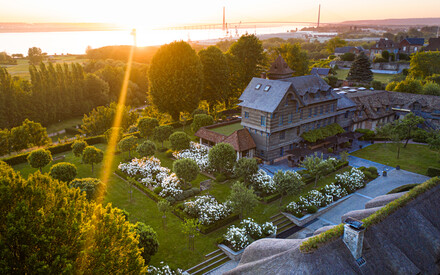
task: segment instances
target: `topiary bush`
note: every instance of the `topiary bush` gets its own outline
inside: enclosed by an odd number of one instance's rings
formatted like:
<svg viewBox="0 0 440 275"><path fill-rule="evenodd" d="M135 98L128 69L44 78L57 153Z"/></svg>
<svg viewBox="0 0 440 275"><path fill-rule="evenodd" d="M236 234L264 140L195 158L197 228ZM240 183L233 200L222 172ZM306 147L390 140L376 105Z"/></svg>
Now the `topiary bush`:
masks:
<svg viewBox="0 0 440 275"><path fill-rule="evenodd" d="M55 179L69 183L70 182L75 178L77 174L77 170L76 166L70 163L66 162L61 162L52 166L50 170L50 176Z"/></svg>
<svg viewBox="0 0 440 275"><path fill-rule="evenodd" d="M158 186L154 188L153 192L157 194L158 194L164 189L160 186Z"/></svg>
<svg viewBox="0 0 440 275"><path fill-rule="evenodd" d="M318 207L314 205L310 205L312 206L308 206L307 209L307 213L312 214L317 212L318 211Z"/></svg>

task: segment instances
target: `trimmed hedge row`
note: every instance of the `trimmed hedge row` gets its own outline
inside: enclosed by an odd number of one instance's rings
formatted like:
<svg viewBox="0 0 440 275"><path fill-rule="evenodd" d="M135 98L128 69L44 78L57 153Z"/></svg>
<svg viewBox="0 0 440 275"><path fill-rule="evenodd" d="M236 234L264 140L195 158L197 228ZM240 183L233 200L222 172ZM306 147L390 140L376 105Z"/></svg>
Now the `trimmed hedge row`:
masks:
<svg viewBox="0 0 440 275"><path fill-rule="evenodd" d="M31 152L32 151L28 152L9 157L8 157L1 160L12 166L15 165L27 162L27 157ZM50 151L52 155L70 151L73 143L73 141L69 142L52 146L46 147L46 149ZM88 144L89 145L94 145L100 143L105 143L105 138L102 134L101 136L96 136L84 139Z"/></svg>
<svg viewBox="0 0 440 275"><path fill-rule="evenodd" d="M143 185L136 180L135 183L136 187L143 191L147 196L156 202L163 199L163 198L158 195L152 191L148 188ZM123 172L118 169L114 171L117 175L127 180L127 175Z"/></svg>
<svg viewBox="0 0 440 275"><path fill-rule="evenodd" d="M223 219L215 221L214 223L207 225L201 225L200 228L200 232L203 234L207 234L212 232L222 227L226 226L235 221L239 219L239 215L237 214L230 214L230 215ZM179 204L174 207L172 211L176 216L182 220L186 219L190 219L193 218L186 214L183 210L183 204Z"/></svg>
<svg viewBox="0 0 440 275"><path fill-rule="evenodd" d="M274 194L273 194L263 197L261 197L263 202L266 204L268 204L275 201L281 197L282 196L278 193Z"/></svg>
<svg viewBox="0 0 440 275"><path fill-rule="evenodd" d="M407 203L411 201L421 194L435 187L440 184L440 177L435 177L415 187L401 197L391 202L368 217L363 219L364 225L367 229L371 226L380 222L400 208L404 207ZM311 237L306 241L302 242L300 246L300 251L304 253L308 253L314 251L320 246L339 237L343 235L345 225L341 224L327 231L316 236Z"/></svg>

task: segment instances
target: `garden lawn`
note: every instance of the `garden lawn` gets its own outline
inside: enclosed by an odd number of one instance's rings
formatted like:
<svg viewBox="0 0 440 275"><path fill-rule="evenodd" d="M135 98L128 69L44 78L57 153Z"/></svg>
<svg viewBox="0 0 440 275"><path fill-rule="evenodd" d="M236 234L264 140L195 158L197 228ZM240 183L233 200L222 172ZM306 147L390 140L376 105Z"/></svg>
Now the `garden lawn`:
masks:
<svg viewBox="0 0 440 275"><path fill-rule="evenodd" d="M243 127L240 122L232 124L231 124L210 129L211 131L227 136L231 135L233 133L238 130L243 129Z"/></svg>
<svg viewBox="0 0 440 275"><path fill-rule="evenodd" d="M186 269L204 260L204 255L216 249L215 240L226 232L226 227L207 235L200 235L195 240L195 251L188 250L188 239L181 231L181 220L174 215L169 213L167 218L168 222L166 230L162 228L162 214L158 211L156 203L140 191L133 187L132 201L130 201L129 191L130 187L125 181L116 175L112 174L109 180L103 204L111 203L115 207L126 210L129 214L129 220L134 223L138 221L141 221L150 226L157 232L159 243L159 250L157 254L152 257L150 264L158 266L161 261L168 263L172 267ZM65 162L73 163L78 169L78 178L89 177L99 177L102 166L102 163L95 166L95 172L91 174L91 165L81 164L81 159L74 156L72 152L65 152L54 156L65 155ZM37 171L37 169L30 167L28 163L23 163L12 167L16 170L20 171L22 176L28 177L28 175ZM127 153L116 154L112 169L115 171L119 163L125 161L128 157ZM193 186L199 186L199 182L207 178L200 174L197 179L193 182ZM48 173L51 166L55 163L51 163L43 168L43 173ZM105 150L107 145L98 143L95 147Z"/></svg>
<svg viewBox="0 0 440 275"><path fill-rule="evenodd" d="M427 170L429 166L440 168L440 163L438 160L438 154L426 145L408 144L406 148L401 147L399 160L397 157L397 148L395 144L387 143L389 144L377 143L352 153L351 155L394 167L398 166L399 164L402 169L424 175L427 175Z"/></svg>
<svg viewBox="0 0 440 275"><path fill-rule="evenodd" d="M373 80L376 80L381 82L385 84L387 84L390 82L394 75L392 74L383 74L373 73ZM347 69L339 69L335 71L337 72L337 74L336 76L338 79L345 80L348 74L349 70Z"/></svg>

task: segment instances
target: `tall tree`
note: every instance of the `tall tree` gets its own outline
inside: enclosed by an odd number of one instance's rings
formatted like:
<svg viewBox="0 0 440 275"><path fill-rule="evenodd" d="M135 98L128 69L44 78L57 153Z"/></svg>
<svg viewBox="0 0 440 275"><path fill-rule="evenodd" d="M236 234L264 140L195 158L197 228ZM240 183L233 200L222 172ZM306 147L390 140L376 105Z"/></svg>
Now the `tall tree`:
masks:
<svg viewBox="0 0 440 275"><path fill-rule="evenodd" d="M92 174L94 170L94 164L96 164L102 162L103 158L103 151L93 146L88 146L84 149L82 157L82 162L85 164L90 164L92 169Z"/></svg>
<svg viewBox="0 0 440 275"><path fill-rule="evenodd" d="M239 214L240 219L243 219L244 216L248 216L253 210L258 203L258 198L254 191L252 187L249 190L242 182L237 182L232 185L230 195L227 199L231 202L231 206L234 211Z"/></svg>
<svg viewBox="0 0 440 275"><path fill-rule="evenodd" d="M233 146L227 143L219 143L214 146L211 149L208 156L210 164L215 170L221 173L230 172L235 165L236 160L237 156Z"/></svg>
<svg viewBox="0 0 440 275"><path fill-rule="evenodd" d="M417 116L413 113L411 112L404 117L399 125L402 129L402 132L405 133L406 142L403 148L406 148L409 141L412 137L412 132L418 128L418 125L422 124L425 120L421 117Z"/></svg>
<svg viewBox="0 0 440 275"><path fill-rule="evenodd" d="M117 271L125 274L134 273L138 274L147 272L138 246L139 242L136 233L131 230L132 226L126 222L121 210L92 202L88 202L78 189L68 188L66 184L60 184L52 179L47 175L36 173L25 179L4 163L0 162L0 179L2 177L0 197L0 211L2 215L0 222L0 256L1 260L0 269L0 274L30 274L34 273L51 274L62 274L66 273L81 274L85 273L108 274Z"/></svg>
<svg viewBox="0 0 440 275"><path fill-rule="evenodd" d="M312 177L315 178L315 187L316 187L318 179L327 174L333 170L334 168L332 162L328 161L324 161L322 153L319 157L316 152L314 155L311 155L305 158L301 163L301 167L305 168L307 173Z"/></svg>
<svg viewBox="0 0 440 275"><path fill-rule="evenodd" d="M144 259L146 264L150 263L151 256L152 256L157 253L159 247L159 243L157 239L157 234L153 229L153 228L141 222L137 222L134 226L134 229L136 233L139 237L139 248L143 248L143 250L141 254Z"/></svg>
<svg viewBox="0 0 440 275"><path fill-rule="evenodd" d="M348 75L346 79L349 80L359 82L370 83L373 79L373 74L371 70L371 65L370 61L366 55L362 52L356 57L356 58L354 62L352 64L348 73Z"/></svg>
<svg viewBox="0 0 440 275"><path fill-rule="evenodd" d="M163 149L163 142L169 139L170 136L173 132L173 127L169 125L162 125L155 128L154 127L153 134L153 139L159 142L161 142L161 146Z"/></svg>
<svg viewBox="0 0 440 275"><path fill-rule="evenodd" d="M36 47L33 47L28 49L28 55L29 63L33 65L36 65L43 61L43 54L41 49Z"/></svg>
<svg viewBox="0 0 440 275"><path fill-rule="evenodd" d="M235 168L235 174L239 177L243 177L244 183L245 183L249 182L250 178L255 174L258 172L258 165L256 159L252 158L242 158L238 160L238 161Z"/></svg>
<svg viewBox="0 0 440 275"><path fill-rule="evenodd" d="M418 52L411 56L410 64L409 75L415 78L420 78L425 79L423 78L429 77L435 74L440 74L440 52Z"/></svg>
<svg viewBox="0 0 440 275"><path fill-rule="evenodd" d="M180 112L186 111L191 113L199 104L203 86L203 69L199 58L195 52L188 43L181 41L161 46L161 47L154 56L151 62L149 73L150 87L150 94L152 101L157 107L159 111L169 113L175 121L178 121Z"/></svg>
<svg viewBox="0 0 440 275"><path fill-rule="evenodd" d="M215 104L226 101L229 94L229 68L227 60L225 56L220 49L214 46L211 46L206 49L200 50L198 54L203 67L204 82L203 91L201 99L207 101L210 107L210 111Z"/></svg>
<svg viewBox="0 0 440 275"><path fill-rule="evenodd" d="M179 179L183 180L183 186L188 187L186 186L191 187L191 181L192 181L196 179L199 172L199 168L196 162L192 159L180 159L173 162L173 170Z"/></svg>
<svg viewBox="0 0 440 275"><path fill-rule="evenodd" d="M152 135L153 131L159 124L158 120L156 118L148 117L143 117L139 119L137 123L137 127L139 130L141 137L147 138L147 139Z"/></svg>
<svg viewBox="0 0 440 275"><path fill-rule="evenodd" d="M171 144L171 148L174 150L179 151L186 149L187 149L190 147L190 143L191 139L190 138L185 132L177 131L178 132L174 132L169 138Z"/></svg>
<svg viewBox="0 0 440 275"><path fill-rule="evenodd" d="M138 138L132 135L125 137L119 141L118 146L121 151L124 152L128 151L130 160L131 158L131 151L135 150L138 144Z"/></svg>
<svg viewBox="0 0 440 275"><path fill-rule="evenodd" d="M281 196L280 197L279 207L281 207L282 203L283 197L287 195L292 195L300 192L304 185L304 184L301 177L297 172L293 171L288 171L284 172L280 170L275 173L273 178L276 188L277 192L279 192Z"/></svg>
<svg viewBox="0 0 440 275"><path fill-rule="evenodd" d="M156 145L151 141L147 140L137 146L136 150L138 154L142 157L148 157L153 156L156 150Z"/></svg>
<svg viewBox="0 0 440 275"><path fill-rule="evenodd" d="M309 74L309 59L307 55L307 52L301 49L301 45L298 43L293 44L287 43L283 43L278 49L278 51L291 69L294 71L293 76L301 76Z"/></svg>
<svg viewBox="0 0 440 275"><path fill-rule="evenodd" d="M328 52L328 53L332 54L334 53L336 48L338 47L342 47L346 45L347 43L346 41L338 37L335 37L327 41L327 45L326 48Z"/></svg>

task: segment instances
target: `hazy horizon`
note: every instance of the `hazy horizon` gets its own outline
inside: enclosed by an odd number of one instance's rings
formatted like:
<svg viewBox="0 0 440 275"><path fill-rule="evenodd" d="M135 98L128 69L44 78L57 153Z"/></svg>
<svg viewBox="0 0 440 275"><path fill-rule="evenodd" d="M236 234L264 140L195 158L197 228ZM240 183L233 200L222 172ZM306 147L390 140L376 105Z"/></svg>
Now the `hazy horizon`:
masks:
<svg viewBox="0 0 440 275"><path fill-rule="evenodd" d="M249 0L235 1L228 0L207 2L202 0L176 1L160 1L149 3L137 0L126 0L122 6L120 1L111 0L107 1L99 0L94 1L76 0L75 5L67 6L64 1L46 0L37 1L27 0L6 1L0 0L0 13L1 23L94 23L115 24L122 27L137 28L155 28L193 24L217 24L222 22L222 8L226 7L226 22L270 22L274 21L293 22L316 22L318 15L318 5L321 4L321 23L337 23L345 21L364 20L417 18L439 18L440 0L421 0L416 4L408 4L395 0L384 1L374 0L361 4L357 1L337 0L308 1L302 0L291 1L281 0L275 0L269 3L261 0L253 1Z"/></svg>

